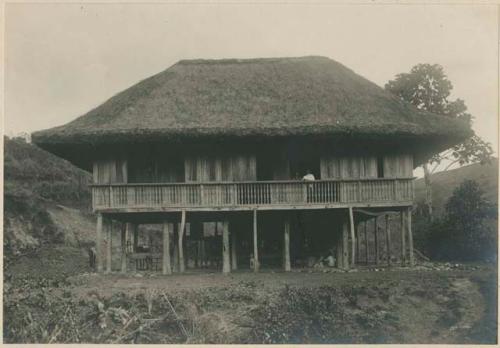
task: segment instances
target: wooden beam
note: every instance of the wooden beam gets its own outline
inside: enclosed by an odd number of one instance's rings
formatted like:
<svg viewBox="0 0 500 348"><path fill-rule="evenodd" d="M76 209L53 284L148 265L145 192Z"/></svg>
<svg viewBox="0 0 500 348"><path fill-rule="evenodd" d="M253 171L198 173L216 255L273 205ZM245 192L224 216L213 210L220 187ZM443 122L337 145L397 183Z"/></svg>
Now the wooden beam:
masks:
<svg viewBox="0 0 500 348"><path fill-rule="evenodd" d="M400 211L398 210L383 209L385 210L381 212L372 212L365 209L357 208L353 208L354 213L355 212L364 214L369 216L376 217L384 215L387 213L396 213ZM385 206L381 206L379 207L383 207Z"/></svg>
<svg viewBox="0 0 500 348"><path fill-rule="evenodd" d="M229 273L231 269L230 264L229 241L229 232L228 221L224 221L223 224L223 251L223 267L222 272L226 274Z"/></svg>
<svg viewBox="0 0 500 348"><path fill-rule="evenodd" d="M163 254L162 265L162 273L165 275L169 274L168 275L172 273L171 267L170 252L170 236L171 224L167 222L163 222L163 251L162 256Z"/></svg>
<svg viewBox="0 0 500 348"><path fill-rule="evenodd" d="M258 231L257 226L258 228L257 221L257 209L253 210L253 247L254 251L253 256L254 260L254 264L253 266L254 272L258 272L259 271L259 267L258 246Z"/></svg>
<svg viewBox="0 0 500 348"><path fill-rule="evenodd" d="M347 223L345 222L344 221L342 228L342 253L343 251L342 260L343 268L345 269L349 269L349 258L348 237L348 233L349 228Z"/></svg>
<svg viewBox="0 0 500 348"><path fill-rule="evenodd" d="M284 261L283 259L284 265L284 269L285 271L289 271L291 270L290 249L290 218L288 214L287 215L284 222Z"/></svg>
<svg viewBox="0 0 500 348"><path fill-rule="evenodd" d="M410 267L414 267L414 258L413 245L412 226L412 216L411 207L409 207L407 211L407 223L408 235L409 253Z"/></svg>
<svg viewBox="0 0 500 348"><path fill-rule="evenodd" d="M188 212L213 212L215 209L217 212L234 211L271 210L312 210L335 209L347 209L352 203L309 203L305 204L298 204L260 205L245 205L223 206L200 206L196 207L192 206L173 206L129 207L122 207L118 208L112 207L95 207L93 211L103 213L137 213L141 212L145 213L162 212L180 212L184 210ZM386 203L384 202L375 202L371 203L359 202L355 204L360 207L371 208L383 208L406 207L414 203L410 200L399 202L391 201Z"/></svg>
<svg viewBox="0 0 500 348"><path fill-rule="evenodd" d="M391 237L389 221L389 216L387 213L385 216L385 229L386 239L387 261L389 268L391 265Z"/></svg>
<svg viewBox="0 0 500 348"><path fill-rule="evenodd" d="M122 273L126 273L127 267L126 248L127 232L126 223L122 223L121 226L121 271Z"/></svg>
<svg viewBox="0 0 500 348"><path fill-rule="evenodd" d="M112 229L113 225L111 220L106 219L104 222L106 233L106 273L111 273L112 252Z"/></svg>
<svg viewBox="0 0 500 348"><path fill-rule="evenodd" d="M102 235L103 221L103 217L101 213L97 213L96 234L96 268L98 273L102 273L103 271L102 254Z"/></svg>
<svg viewBox="0 0 500 348"><path fill-rule="evenodd" d="M237 236L235 231L234 228L231 232L230 237L231 235L231 266L232 270L236 270L238 269L237 260Z"/></svg>
<svg viewBox="0 0 500 348"><path fill-rule="evenodd" d="M379 252L378 233L378 220L376 216L374 219L374 235L375 253L375 262L378 266L379 262Z"/></svg>
<svg viewBox="0 0 500 348"><path fill-rule="evenodd" d="M404 217L404 213L402 210L400 213L400 219L401 239L401 265L404 266L405 266L406 262L406 243L405 230Z"/></svg>
<svg viewBox="0 0 500 348"><path fill-rule="evenodd" d="M179 231L178 245L179 267L179 272L182 273L185 271L184 252L183 243L183 239L185 230L186 220L186 212L184 209L181 213L181 223Z"/></svg>
<svg viewBox="0 0 500 348"><path fill-rule="evenodd" d="M356 251L355 247L356 243L355 230L354 222L353 211L352 207L349 207L348 212L349 210L349 223L351 238L351 264L354 268L356 257Z"/></svg>

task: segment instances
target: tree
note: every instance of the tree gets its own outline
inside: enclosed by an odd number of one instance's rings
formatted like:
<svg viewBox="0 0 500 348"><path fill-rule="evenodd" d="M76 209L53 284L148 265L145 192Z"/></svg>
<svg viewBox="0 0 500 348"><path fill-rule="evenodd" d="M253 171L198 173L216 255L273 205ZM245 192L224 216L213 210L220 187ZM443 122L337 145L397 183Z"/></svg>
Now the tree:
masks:
<svg viewBox="0 0 500 348"><path fill-rule="evenodd" d="M465 120L471 125L473 118L468 112L464 101L460 99L448 101L453 86L446 76L442 67L437 64L418 64L411 69L410 73L404 73L396 75L395 79L390 81L385 85L385 89L399 97L399 98L412 104L419 109L453 118ZM426 190L425 203L429 220L433 221L432 186L432 174L444 165L446 170L457 163L461 165L478 162L482 164L489 163L493 152L490 144L474 134L462 143L432 157L422 165L424 173L424 179Z"/></svg>
<svg viewBox="0 0 500 348"><path fill-rule="evenodd" d="M430 248L434 257L441 258L459 260L477 260L486 258L490 259L496 255L496 229L497 211L496 206L484 198L484 193L481 189L478 183L472 180L465 180L461 185L456 188L451 196L446 203L445 214L444 218L436 220L432 225L429 241Z"/></svg>

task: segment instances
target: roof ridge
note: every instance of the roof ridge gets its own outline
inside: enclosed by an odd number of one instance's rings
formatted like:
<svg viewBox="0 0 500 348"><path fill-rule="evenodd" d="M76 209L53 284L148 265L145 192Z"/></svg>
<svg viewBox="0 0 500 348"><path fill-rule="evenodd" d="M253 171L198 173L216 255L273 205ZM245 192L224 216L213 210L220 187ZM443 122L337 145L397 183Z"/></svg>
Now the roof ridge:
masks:
<svg viewBox="0 0 500 348"><path fill-rule="evenodd" d="M243 63L241 64L250 63L268 62L287 61L295 61L315 59L321 59L325 60L334 61L332 59L325 56L313 55L308 56L286 57L278 57L256 58L233 58L211 59L184 59L177 62L176 64L184 65L207 64L228 64Z"/></svg>

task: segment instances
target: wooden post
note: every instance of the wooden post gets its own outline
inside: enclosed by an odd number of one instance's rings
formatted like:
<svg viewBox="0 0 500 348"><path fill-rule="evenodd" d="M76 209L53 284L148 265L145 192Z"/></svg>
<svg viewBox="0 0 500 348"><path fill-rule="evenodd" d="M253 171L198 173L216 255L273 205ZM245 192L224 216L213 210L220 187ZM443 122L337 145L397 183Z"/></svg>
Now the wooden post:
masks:
<svg viewBox="0 0 500 348"><path fill-rule="evenodd" d="M229 242L229 234L228 221L224 221L223 224L223 254L223 268L222 272L226 274L230 272L231 268L230 267L230 263Z"/></svg>
<svg viewBox="0 0 500 348"><path fill-rule="evenodd" d="M385 231L386 237L387 261L389 268L391 265L391 239L389 221L389 216L387 213L385 216Z"/></svg>
<svg viewBox="0 0 500 348"><path fill-rule="evenodd" d="M345 269L349 269L349 257L348 238L348 225L345 221L343 224L342 234L342 238L343 264L343 268Z"/></svg>
<svg viewBox="0 0 500 348"><path fill-rule="evenodd" d="M171 268L170 255L170 228L171 224L164 220L163 225L163 247L162 272L164 275L171 274L172 272Z"/></svg>
<svg viewBox="0 0 500 348"><path fill-rule="evenodd" d="M106 220L105 222L106 238L107 243L106 248L106 273L111 273L112 250L112 229L113 225L111 220Z"/></svg>
<svg viewBox="0 0 500 348"><path fill-rule="evenodd" d="M358 223L355 230L356 232L356 263L359 263L360 261L360 253L359 249L360 233L361 226L360 223Z"/></svg>
<svg viewBox="0 0 500 348"><path fill-rule="evenodd" d="M179 231L178 245L179 267L179 272L181 273L185 271L184 253L183 242L183 238L185 229L186 219L186 211L182 209L181 216L181 223Z"/></svg>
<svg viewBox="0 0 500 348"><path fill-rule="evenodd" d="M258 246L258 240L257 219L257 211L255 208L253 211L253 244L254 254L253 252L254 260L254 272L258 272L259 270Z"/></svg>
<svg viewBox="0 0 500 348"><path fill-rule="evenodd" d="M375 217L374 220L374 235L375 253L375 262L377 266L379 263L379 252L378 233L378 217Z"/></svg>
<svg viewBox="0 0 500 348"><path fill-rule="evenodd" d="M289 271L291 270L290 251L290 219L288 213L287 215L284 224L284 261L283 259L284 265L284 269L285 271Z"/></svg>
<svg viewBox="0 0 500 348"><path fill-rule="evenodd" d="M179 225L176 221L173 225L174 229L173 240L174 244L173 257L173 268L174 272L178 272L179 270L179 247L178 249L179 243L178 244L179 236Z"/></svg>
<svg viewBox="0 0 500 348"><path fill-rule="evenodd" d="M238 269L237 262L237 236L234 230L234 228L232 232L231 230L231 264L232 270L236 270Z"/></svg>
<svg viewBox="0 0 500 348"><path fill-rule="evenodd" d="M200 242L201 246L201 266L204 267L206 266L206 252L204 235L202 235L202 238Z"/></svg>
<svg viewBox="0 0 500 348"><path fill-rule="evenodd" d="M365 259L367 265L369 262L369 246L367 234L367 222L365 219L364 224L364 231L365 249Z"/></svg>
<svg viewBox="0 0 500 348"><path fill-rule="evenodd" d="M122 222L121 229L121 271L122 273L126 273L127 268L126 249L126 244L127 236L126 232L127 232L126 224Z"/></svg>
<svg viewBox="0 0 500 348"><path fill-rule="evenodd" d="M408 239L409 249L409 253L410 267L414 267L414 260L413 245L412 226L411 227L412 220L412 216L411 207L409 207L407 213L408 214L407 219Z"/></svg>
<svg viewBox="0 0 500 348"><path fill-rule="evenodd" d="M400 218L401 238L401 265L404 266L405 266L406 262L406 243L404 219L404 213L402 210L400 213Z"/></svg>
<svg viewBox="0 0 500 348"><path fill-rule="evenodd" d="M102 256L102 233L103 221L103 217L101 213L97 214L96 235L96 268L98 273L102 273L103 271Z"/></svg>
<svg viewBox="0 0 500 348"><path fill-rule="evenodd" d="M137 252L138 246L138 237L139 228L138 224L134 224L133 227L133 251L136 252Z"/></svg>
<svg viewBox="0 0 500 348"><path fill-rule="evenodd" d="M337 264L337 268L343 268L343 254L342 245L343 241L342 236L339 237L337 241L336 254Z"/></svg>
<svg viewBox="0 0 500 348"><path fill-rule="evenodd" d="M351 244L351 264L354 268L355 263L356 251L355 247L356 243L355 230L354 222L353 211L352 207L349 207L349 220L351 239L352 243Z"/></svg>

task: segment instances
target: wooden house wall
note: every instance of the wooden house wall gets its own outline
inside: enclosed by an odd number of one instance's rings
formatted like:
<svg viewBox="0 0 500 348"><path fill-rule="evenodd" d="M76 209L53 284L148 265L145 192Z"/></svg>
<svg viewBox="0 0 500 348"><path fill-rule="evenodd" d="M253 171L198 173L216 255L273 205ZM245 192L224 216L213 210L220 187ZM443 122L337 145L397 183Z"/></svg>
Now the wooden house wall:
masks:
<svg viewBox="0 0 500 348"><path fill-rule="evenodd" d="M232 155L230 156L203 156L189 157L185 159L185 182L212 182L235 181L256 181L256 159L254 155Z"/></svg>
<svg viewBox="0 0 500 348"><path fill-rule="evenodd" d="M128 178L127 161L122 159L107 159L105 160L98 160L94 162L93 167L93 179L94 183L100 184L119 183L128 183Z"/></svg>
<svg viewBox="0 0 500 348"><path fill-rule="evenodd" d="M344 156L340 157L334 156L323 156L320 160L321 179L327 179L370 178L377 178L380 174L377 168L377 156ZM394 177L411 177L413 174L413 160L411 155L406 154L382 155L383 165L383 177L389 178Z"/></svg>
<svg viewBox="0 0 500 348"><path fill-rule="evenodd" d="M129 181L135 183L159 183L182 182L184 181L184 164L183 159L179 156L166 155L146 156L142 156L138 155L130 156L128 163L129 177Z"/></svg>
<svg viewBox="0 0 500 348"><path fill-rule="evenodd" d="M337 179L356 178L377 178L377 158L372 156L366 157L332 157L322 157L320 160L321 179L326 179L339 178Z"/></svg>
<svg viewBox="0 0 500 348"><path fill-rule="evenodd" d="M413 157L408 154L397 154L395 155L388 155L384 156L383 166L384 176L388 178L395 177L413 177Z"/></svg>

